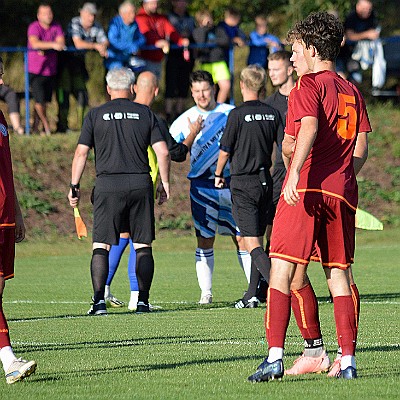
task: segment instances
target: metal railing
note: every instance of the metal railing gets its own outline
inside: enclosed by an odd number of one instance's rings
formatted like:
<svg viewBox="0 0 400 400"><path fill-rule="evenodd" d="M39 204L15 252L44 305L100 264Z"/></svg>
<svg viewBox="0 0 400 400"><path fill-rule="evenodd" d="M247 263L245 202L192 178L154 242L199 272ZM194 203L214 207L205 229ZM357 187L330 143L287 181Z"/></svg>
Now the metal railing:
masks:
<svg viewBox="0 0 400 400"><path fill-rule="evenodd" d="M25 47L0 47L0 53L23 53L24 65L24 88L25 110L25 134L30 136L30 85L28 67L28 51L37 51L37 49L32 49ZM234 104L233 97L233 89L234 67L234 51L233 46L230 46L229 51L229 61L228 65L231 75L232 82L230 100L231 104ZM198 48L212 48L217 46L213 44L192 44L188 47L193 49ZM68 52L82 52L93 51L91 50L80 50L73 47L68 47L63 51ZM160 50L154 46L146 46L141 49L146 50ZM171 45L170 48L173 49L178 49L183 47L181 46L175 45Z"/></svg>

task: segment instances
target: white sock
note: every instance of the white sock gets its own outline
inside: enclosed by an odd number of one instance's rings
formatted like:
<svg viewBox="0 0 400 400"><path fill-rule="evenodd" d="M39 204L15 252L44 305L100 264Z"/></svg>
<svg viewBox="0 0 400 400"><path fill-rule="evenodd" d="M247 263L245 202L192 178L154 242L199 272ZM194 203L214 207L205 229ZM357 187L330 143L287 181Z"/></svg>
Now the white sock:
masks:
<svg viewBox="0 0 400 400"><path fill-rule="evenodd" d="M346 356L342 356L341 361L341 370L345 370L346 368L350 366L356 369L355 356L347 355Z"/></svg>
<svg viewBox="0 0 400 400"><path fill-rule="evenodd" d="M14 354L12 349L11 346L6 346L0 349L0 359L3 365L4 371L7 372L7 371L10 366L17 358Z"/></svg>
<svg viewBox="0 0 400 400"><path fill-rule="evenodd" d="M105 285L105 289L104 296L105 299L110 296L110 285Z"/></svg>
<svg viewBox="0 0 400 400"><path fill-rule="evenodd" d="M138 299L139 291L131 291L130 299L129 303L136 303L137 305Z"/></svg>
<svg viewBox="0 0 400 400"><path fill-rule="evenodd" d="M205 249L197 248L195 255L196 265L196 269L199 286L201 290L201 296L210 295L212 294L212 278L214 267L214 254L213 249Z"/></svg>
<svg viewBox="0 0 400 400"><path fill-rule="evenodd" d="M269 349L268 359L266 360L270 363L272 363L280 359L283 359L284 348L272 347Z"/></svg>
<svg viewBox="0 0 400 400"><path fill-rule="evenodd" d="M250 253L244 250L238 250L237 253L239 263L245 274L248 283L250 283L251 265L251 258Z"/></svg>

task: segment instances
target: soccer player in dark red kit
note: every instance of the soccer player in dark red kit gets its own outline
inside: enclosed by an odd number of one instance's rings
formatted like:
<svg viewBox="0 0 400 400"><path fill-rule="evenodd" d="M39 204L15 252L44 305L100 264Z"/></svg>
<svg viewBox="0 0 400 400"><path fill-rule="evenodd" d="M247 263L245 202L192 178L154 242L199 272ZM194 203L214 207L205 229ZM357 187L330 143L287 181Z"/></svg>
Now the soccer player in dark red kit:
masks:
<svg viewBox="0 0 400 400"><path fill-rule="evenodd" d="M5 281L14 277L14 267L15 243L21 242L25 236L25 228L21 212L17 198L15 194L7 123L2 112L0 110L0 357L6 376L6 382L9 384L19 381L33 373L36 368L36 361L26 361L16 357L13 352L10 341L8 326L2 307L2 297L5 285ZM3 83L3 61L0 56L0 87Z"/></svg>
<svg viewBox="0 0 400 400"><path fill-rule="evenodd" d="M265 326L269 349L268 357L260 364L255 373L248 378L250 382L261 382L283 377L283 353L285 338L290 316L290 285L297 268L302 268L305 272L316 243L334 303L334 312L339 345L342 349L341 365L337 377L347 379L356 379L355 351L357 335L357 311L352 296L349 277L349 267L353 261L355 246L355 215L358 199L356 176L366 160L368 151L367 134L371 129L364 101L356 87L336 74L335 62L343 37L343 25L333 16L325 12L311 13L305 20L298 22L288 34L288 39L292 46L292 59L295 70L300 77L295 87L290 93L285 137L282 148L285 155L291 158L274 222L271 240L270 256L272 261L265 319Z"/></svg>

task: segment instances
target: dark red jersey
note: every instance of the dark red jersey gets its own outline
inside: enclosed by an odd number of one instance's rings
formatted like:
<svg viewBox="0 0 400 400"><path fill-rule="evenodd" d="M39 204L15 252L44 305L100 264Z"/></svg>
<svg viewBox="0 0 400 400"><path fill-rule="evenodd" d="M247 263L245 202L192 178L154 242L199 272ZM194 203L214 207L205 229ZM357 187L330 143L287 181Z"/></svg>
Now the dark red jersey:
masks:
<svg viewBox="0 0 400 400"><path fill-rule="evenodd" d="M0 229L9 228L15 228L15 205L14 188L12 168L10 148L9 147L9 140L7 123L2 112L0 110Z"/></svg>
<svg viewBox="0 0 400 400"><path fill-rule="evenodd" d="M358 133L371 131L369 120L364 101L361 94L355 86L331 71L324 71L316 73L311 73L301 77L291 92L289 98L286 127L285 132L297 139L301 125L301 119L308 116L318 118L318 130L316 138L310 153L301 169L299 182L297 188L299 192L311 191L323 193L340 199L353 209L357 208L358 196L357 184L353 164L353 155Z"/></svg>

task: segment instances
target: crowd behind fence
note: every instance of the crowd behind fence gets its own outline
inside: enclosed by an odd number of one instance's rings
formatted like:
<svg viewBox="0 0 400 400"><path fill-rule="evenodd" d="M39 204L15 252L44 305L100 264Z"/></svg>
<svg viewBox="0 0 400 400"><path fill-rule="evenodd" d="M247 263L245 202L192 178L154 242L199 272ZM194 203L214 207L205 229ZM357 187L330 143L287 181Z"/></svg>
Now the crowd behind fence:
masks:
<svg viewBox="0 0 400 400"><path fill-rule="evenodd" d="M24 88L25 110L25 133L30 136L30 86L28 68L28 51L38 51L24 47L0 47L0 53L23 53L24 69ZM382 38L382 42L384 46L388 67L387 68L387 77L392 77L400 78L400 36L390 36L392 37ZM232 85L231 90L230 103L234 105L233 87L234 89L234 72L235 68L234 57L234 46L229 46L229 63L228 67L231 74ZM400 94L394 90L390 90L384 89L382 90L372 89L372 96L399 96ZM208 44L191 44L189 48L193 49L209 47L210 48L216 47L216 45ZM66 52L87 52L87 50L78 50L74 47L69 47L64 50ZM148 50L155 50L156 46L146 46L142 48ZM171 45L171 49L183 48L181 46Z"/></svg>

